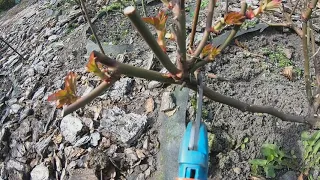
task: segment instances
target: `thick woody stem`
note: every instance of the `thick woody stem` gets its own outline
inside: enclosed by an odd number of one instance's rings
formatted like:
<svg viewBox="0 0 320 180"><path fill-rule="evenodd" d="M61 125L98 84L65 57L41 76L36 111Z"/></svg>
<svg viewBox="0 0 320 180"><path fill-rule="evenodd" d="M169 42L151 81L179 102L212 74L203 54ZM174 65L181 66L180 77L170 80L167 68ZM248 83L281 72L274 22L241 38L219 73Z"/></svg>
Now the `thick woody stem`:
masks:
<svg viewBox="0 0 320 180"><path fill-rule="evenodd" d="M158 59L162 64L171 74L175 75L179 73L179 71L176 66L172 63L167 54L165 54L151 33L148 28L139 15L136 10L133 6L129 6L124 9L124 14L129 18L136 28L137 30L152 50Z"/></svg>
<svg viewBox="0 0 320 180"><path fill-rule="evenodd" d="M208 7L208 11L206 23L206 27L205 31L203 35L203 37L198 46L193 54L191 59L189 59L188 64L191 65L195 62L196 59L200 54L202 50L205 46L209 37L211 30L213 16L215 4L215 0L210 0Z"/></svg>

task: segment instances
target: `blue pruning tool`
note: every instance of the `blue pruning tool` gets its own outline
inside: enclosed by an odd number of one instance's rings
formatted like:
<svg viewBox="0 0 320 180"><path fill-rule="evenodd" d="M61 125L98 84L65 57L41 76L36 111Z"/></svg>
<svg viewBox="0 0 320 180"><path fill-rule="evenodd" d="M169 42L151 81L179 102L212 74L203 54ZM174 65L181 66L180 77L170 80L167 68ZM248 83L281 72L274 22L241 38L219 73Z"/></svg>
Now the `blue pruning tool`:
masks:
<svg viewBox="0 0 320 180"><path fill-rule="evenodd" d="M188 123L187 128L185 132L180 146L179 157L179 178L197 179L202 180L207 180L208 170L208 142L207 129L205 124L201 121L202 111L203 87L202 75L199 72L197 79L197 105L196 120Z"/></svg>

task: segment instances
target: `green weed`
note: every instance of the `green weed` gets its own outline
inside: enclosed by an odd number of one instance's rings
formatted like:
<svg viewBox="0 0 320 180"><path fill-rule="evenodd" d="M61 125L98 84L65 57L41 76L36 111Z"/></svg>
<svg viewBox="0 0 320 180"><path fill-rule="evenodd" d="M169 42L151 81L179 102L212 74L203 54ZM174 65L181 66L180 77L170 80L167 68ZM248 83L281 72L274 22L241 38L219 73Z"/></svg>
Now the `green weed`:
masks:
<svg viewBox="0 0 320 180"><path fill-rule="evenodd" d="M310 135L306 132L304 132L301 134L301 138L304 149L303 156L303 165L301 171L304 172L310 171L312 169L319 169L320 167L320 131L318 131L313 134L314 135Z"/></svg>
<svg viewBox="0 0 320 180"><path fill-rule="evenodd" d="M209 4L209 0L205 0L201 1L200 7L202 8L206 8L208 5Z"/></svg>
<svg viewBox="0 0 320 180"><path fill-rule="evenodd" d="M251 165L252 174L255 175L261 174L262 169L264 173L265 173L266 177L270 177L272 178L276 177L275 170L279 169L288 168L294 169L296 163L297 162L292 160L292 157L287 155L281 150L279 148L276 144L263 144L261 149L261 153L264 157L264 159L255 159L248 161Z"/></svg>

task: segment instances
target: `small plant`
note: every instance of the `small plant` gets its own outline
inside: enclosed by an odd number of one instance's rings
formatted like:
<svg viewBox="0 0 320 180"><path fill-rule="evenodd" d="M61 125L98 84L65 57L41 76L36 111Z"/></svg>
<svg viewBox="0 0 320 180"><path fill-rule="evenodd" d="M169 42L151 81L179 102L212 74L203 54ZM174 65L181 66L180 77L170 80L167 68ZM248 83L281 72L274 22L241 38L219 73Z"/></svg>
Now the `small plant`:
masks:
<svg viewBox="0 0 320 180"><path fill-rule="evenodd" d="M246 146L246 145L249 141L249 138L247 137L245 137L242 142L235 147L235 149L241 148L239 149L244 150L245 150Z"/></svg>
<svg viewBox="0 0 320 180"><path fill-rule="evenodd" d="M251 165L252 174L255 175L261 174L262 169L265 174L267 178L268 177L274 178L276 175L275 170L279 169L288 168L294 168L295 161L292 161L292 157L291 157L287 155L281 150L279 148L276 144L263 144L261 149L261 153L264 157L264 159L255 159L248 161Z"/></svg>
<svg viewBox="0 0 320 180"><path fill-rule="evenodd" d="M314 135L310 135L306 132L304 132L301 134L301 138L304 150L303 152L303 156L302 161L303 159L301 171L303 175L307 176L311 178L313 177L309 176L308 175L310 170L314 169L312 170L318 169L319 171L320 165L320 131L318 131L313 134Z"/></svg>
<svg viewBox="0 0 320 180"><path fill-rule="evenodd" d="M269 57L272 62L277 63L278 67L283 68L293 65L292 61L286 57L285 53L284 53L282 48L278 47L277 47L275 51L273 51L269 49L265 48L263 49L263 53Z"/></svg>

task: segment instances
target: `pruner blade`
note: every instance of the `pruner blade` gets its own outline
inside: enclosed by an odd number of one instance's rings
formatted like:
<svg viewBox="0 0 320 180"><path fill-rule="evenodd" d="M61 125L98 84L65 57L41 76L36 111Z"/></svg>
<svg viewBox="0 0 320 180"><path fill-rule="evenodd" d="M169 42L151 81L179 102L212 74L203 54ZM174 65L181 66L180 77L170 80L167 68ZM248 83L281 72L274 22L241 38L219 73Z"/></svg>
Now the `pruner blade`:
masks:
<svg viewBox="0 0 320 180"><path fill-rule="evenodd" d="M202 114L203 93L203 82L202 75L200 72L197 77L197 107L196 118L194 122L193 120L191 131L189 145L189 149L192 150L197 150L198 146L197 148L199 137L200 125Z"/></svg>

